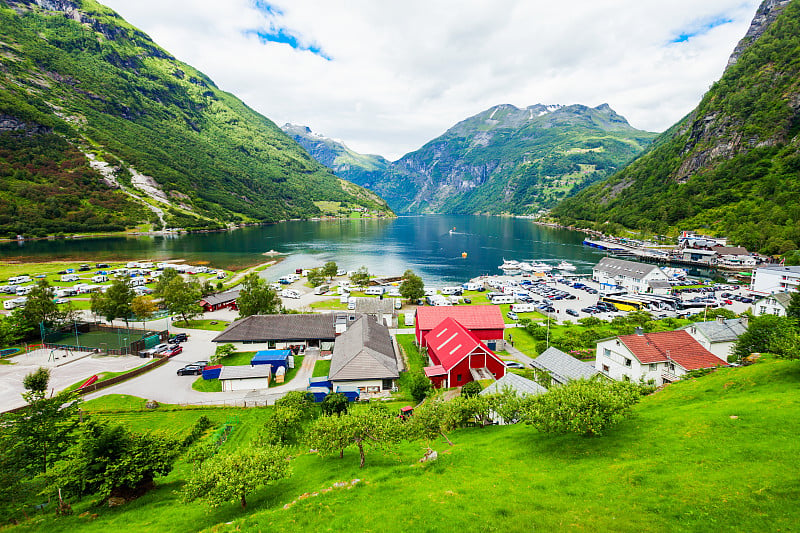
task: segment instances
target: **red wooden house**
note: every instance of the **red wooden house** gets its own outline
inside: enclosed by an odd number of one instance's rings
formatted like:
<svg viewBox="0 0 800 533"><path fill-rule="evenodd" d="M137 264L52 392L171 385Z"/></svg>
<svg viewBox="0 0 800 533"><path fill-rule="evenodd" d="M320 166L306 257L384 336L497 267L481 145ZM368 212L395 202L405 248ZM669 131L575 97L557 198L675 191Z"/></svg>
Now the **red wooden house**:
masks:
<svg viewBox="0 0 800 533"><path fill-rule="evenodd" d="M469 331L478 339L484 342L490 350L503 349L504 345L504 320L499 306L491 305L476 305L474 306L441 306L419 307L416 312L415 328L417 344L421 347L427 347L427 335L443 321L447 318L455 319L459 324Z"/></svg>
<svg viewBox="0 0 800 533"><path fill-rule="evenodd" d="M506 368L503 362L474 335L453 318L446 318L426 335L426 341L431 365L423 369L435 388L445 387L445 388L461 386L471 381L483 379L498 379L504 376Z"/></svg>
<svg viewBox="0 0 800 533"><path fill-rule="evenodd" d="M215 311L221 309L229 308L233 310L238 310L236 302L240 292L239 290L225 292L209 295L200 300L199 304L205 312Z"/></svg>

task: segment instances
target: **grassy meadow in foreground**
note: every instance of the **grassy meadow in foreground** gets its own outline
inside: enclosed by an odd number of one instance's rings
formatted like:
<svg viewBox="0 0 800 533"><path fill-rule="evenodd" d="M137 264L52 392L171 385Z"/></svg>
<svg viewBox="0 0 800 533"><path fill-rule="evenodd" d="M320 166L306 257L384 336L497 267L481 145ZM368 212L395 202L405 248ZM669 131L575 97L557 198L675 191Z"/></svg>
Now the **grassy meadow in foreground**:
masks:
<svg viewBox="0 0 800 533"><path fill-rule="evenodd" d="M50 514L40 515L13 530L82 531L229 531L238 530L311 531L554 531L567 529L629 531L790 531L800 522L800 478L796 468L800 447L800 391L800 361L770 361L743 368L723 369L702 378L680 382L646 398L635 408L632 416L601 438L544 435L525 425L464 429L451 433L452 448L440 440L433 445L441 454L437 462L420 466L424 443L404 443L395 455L368 453L366 467L359 470L357 452L348 449L343 459L321 457L299 448L292 463L293 476L252 494L245 513L234 503L210 510L199 504L184 505L175 494L190 468L183 460L151 493L120 508L92 507L88 499L74 505L76 515L58 520ZM241 446L253 438L271 409L190 409L145 411L136 400L119 397L87 403L86 410L103 409L97 416L122 422L137 430L160 428L183 436L202 413L218 425L234 418L237 424L225 448ZM335 482L361 479L352 489L338 489L316 496L298 499L301 495L324 490ZM95 520L78 516L85 511L99 514ZM109 410L126 406L135 410L120 413Z"/></svg>

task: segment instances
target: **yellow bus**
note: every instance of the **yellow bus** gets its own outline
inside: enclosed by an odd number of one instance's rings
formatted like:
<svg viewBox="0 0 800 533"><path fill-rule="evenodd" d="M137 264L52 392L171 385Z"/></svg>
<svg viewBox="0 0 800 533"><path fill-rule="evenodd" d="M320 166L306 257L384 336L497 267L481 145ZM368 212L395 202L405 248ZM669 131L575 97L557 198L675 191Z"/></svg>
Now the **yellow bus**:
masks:
<svg viewBox="0 0 800 533"><path fill-rule="evenodd" d="M625 311L629 311L640 310L647 307L647 304L634 298L627 296L602 296L599 301L614 305L618 310Z"/></svg>

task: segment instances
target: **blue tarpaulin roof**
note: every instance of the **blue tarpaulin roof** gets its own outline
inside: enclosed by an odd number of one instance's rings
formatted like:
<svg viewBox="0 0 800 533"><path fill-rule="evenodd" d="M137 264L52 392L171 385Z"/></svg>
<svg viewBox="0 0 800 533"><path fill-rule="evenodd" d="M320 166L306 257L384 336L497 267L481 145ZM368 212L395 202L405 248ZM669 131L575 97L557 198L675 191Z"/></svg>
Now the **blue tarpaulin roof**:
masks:
<svg viewBox="0 0 800 533"><path fill-rule="evenodd" d="M257 352L251 360L251 365L262 364L271 364L282 363L286 364L288 358L291 354L291 350L285 349L287 350L262 350Z"/></svg>

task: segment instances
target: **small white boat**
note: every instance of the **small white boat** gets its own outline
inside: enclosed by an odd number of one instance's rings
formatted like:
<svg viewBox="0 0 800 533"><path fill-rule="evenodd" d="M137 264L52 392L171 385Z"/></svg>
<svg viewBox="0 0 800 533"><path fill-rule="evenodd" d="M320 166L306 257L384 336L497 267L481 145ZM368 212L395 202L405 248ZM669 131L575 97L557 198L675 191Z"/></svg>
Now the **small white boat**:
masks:
<svg viewBox="0 0 800 533"><path fill-rule="evenodd" d="M558 264L557 269L563 271L575 271L577 267L574 265L565 260L563 260Z"/></svg>
<svg viewBox="0 0 800 533"><path fill-rule="evenodd" d="M503 264L498 267L501 270L508 275L518 274L521 270L521 266L519 262L511 260L504 260Z"/></svg>
<svg viewBox="0 0 800 533"><path fill-rule="evenodd" d="M540 261L532 261L530 265L535 272L549 272L553 270L553 267Z"/></svg>

